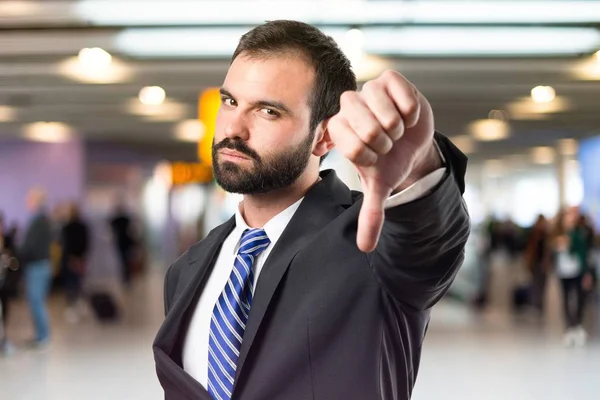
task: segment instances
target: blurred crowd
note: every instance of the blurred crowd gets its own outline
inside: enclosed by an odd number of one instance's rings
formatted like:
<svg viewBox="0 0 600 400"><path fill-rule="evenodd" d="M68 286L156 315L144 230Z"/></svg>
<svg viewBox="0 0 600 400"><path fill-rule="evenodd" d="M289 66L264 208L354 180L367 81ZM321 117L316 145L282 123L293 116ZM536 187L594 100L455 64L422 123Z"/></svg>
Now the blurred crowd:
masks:
<svg viewBox="0 0 600 400"><path fill-rule="evenodd" d="M595 293L598 286L598 273L600 269L600 236L595 231L593 221L577 207L562 210L551 220L540 214L532 227L521 227L510 219L500 221L491 217L483 226L484 245L480 249L479 269L480 275L478 293L474 300L475 305L480 308L485 307L489 301L492 274L490 268L493 256L499 252L504 252L510 264L522 269L526 278L513 286L511 300L515 311L533 310L542 319L545 313L548 283L550 276L554 276L560 281L562 310L565 324L565 346L580 346L586 343L587 337L583 319L586 306L596 298Z"/></svg>
<svg viewBox="0 0 600 400"><path fill-rule="evenodd" d="M16 224L8 225L6 216L0 215L0 354L10 355L14 349L6 332L13 299L23 295L28 304L35 333L27 345L34 348L42 348L48 345L51 335L47 300L51 290L62 293L65 299L64 319L69 323L76 323L92 309L100 318L113 318L117 315L114 303L107 293L84 294L84 283L94 259L100 260L101 265L117 264L119 278L123 287L128 287L131 283L134 272L141 269L143 260L138 231L134 220L122 202L118 202L110 216L99 224L94 225L83 217L77 204L72 202L58 204L49 211L45 191L40 188L32 188L27 196L26 203L29 219L22 232Z"/></svg>

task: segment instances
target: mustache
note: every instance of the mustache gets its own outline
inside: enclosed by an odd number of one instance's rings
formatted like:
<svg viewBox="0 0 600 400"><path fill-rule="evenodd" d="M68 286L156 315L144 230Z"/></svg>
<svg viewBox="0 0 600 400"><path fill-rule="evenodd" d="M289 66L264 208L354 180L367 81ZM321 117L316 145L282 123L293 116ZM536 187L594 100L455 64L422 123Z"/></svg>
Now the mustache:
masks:
<svg viewBox="0 0 600 400"><path fill-rule="evenodd" d="M226 138L217 144L213 144L213 151L216 152L222 149L227 149L234 150L251 158L255 160L260 162L261 159L257 152L250 148L244 141L237 139L238 140L233 140L229 138Z"/></svg>

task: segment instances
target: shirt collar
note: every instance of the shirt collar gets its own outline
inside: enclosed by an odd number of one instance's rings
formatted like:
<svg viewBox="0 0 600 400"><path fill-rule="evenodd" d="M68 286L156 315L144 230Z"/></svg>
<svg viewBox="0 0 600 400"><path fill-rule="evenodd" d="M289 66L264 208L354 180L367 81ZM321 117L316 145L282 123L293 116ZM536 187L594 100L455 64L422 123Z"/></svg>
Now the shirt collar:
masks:
<svg viewBox="0 0 600 400"><path fill-rule="evenodd" d="M304 198L302 198L278 214L266 223L263 227L271 243L270 245L274 246L289 223L295 213L298 209L301 203ZM233 233L237 236L237 243L234 249L234 254L237 254L242 234L247 229L253 229L248 226L240 212L240 206L238 206L235 215L236 227Z"/></svg>

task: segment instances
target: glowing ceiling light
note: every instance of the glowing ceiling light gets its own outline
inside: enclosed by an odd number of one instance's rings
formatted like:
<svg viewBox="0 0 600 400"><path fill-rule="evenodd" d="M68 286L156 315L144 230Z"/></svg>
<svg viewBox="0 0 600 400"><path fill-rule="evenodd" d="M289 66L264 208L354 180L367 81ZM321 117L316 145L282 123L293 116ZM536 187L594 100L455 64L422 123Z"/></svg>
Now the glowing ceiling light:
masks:
<svg viewBox="0 0 600 400"><path fill-rule="evenodd" d="M124 63L113 58L107 53L111 61L107 63L108 58L101 56L97 52L94 57L94 52L90 53L84 52L85 56L71 57L60 63L58 67L61 74L75 81L93 84L111 84L124 82L129 79L132 74L132 70ZM93 62L94 58L97 62Z"/></svg>
<svg viewBox="0 0 600 400"><path fill-rule="evenodd" d="M0 106L0 122L8 122L13 121L16 117L16 113L17 113L15 108L7 106Z"/></svg>
<svg viewBox="0 0 600 400"><path fill-rule="evenodd" d="M126 111L132 114L137 115L150 122L176 122L186 118L189 115L190 111L189 107L185 104L167 99L161 105L146 105L141 103L138 99L132 98L125 103Z"/></svg>
<svg viewBox="0 0 600 400"><path fill-rule="evenodd" d="M539 146L541 147L536 147L531 150L532 158L533 162L537 164L552 164L555 159L555 151L552 147L544 146Z"/></svg>
<svg viewBox="0 0 600 400"><path fill-rule="evenodd" d="M78 55L78 59L82 66L85 68L93 70L104 69L110 65L112 61L112 57L109 53L102 49L97 47L92 48L85 48L81 49Z"/></svg>
<svg viewBox="0 0 600 400"><path fill-rule="evenodd" d="M68 141L72 138L73 132L69 126L60 122L36 122L26 126L24 130L24 137L30 140L34 141L52 143L60 143Z"/></svg>
<svg viewBox="0 0 600 400"><path fill-rule="evenodd" d="M596 62L600 63L600 50L598 51L594 54L594 56L596 60Z"/></svg>
<svg viewBox="0 0 600 400"><path fill-rule="evenodd" d="M154 106L161 105L165 101L166 95L165 90L158 86L148 86L141 89L139 93L139 99L142 104L150 106Z"/></svg>
<svg viewBox="0 0 600 400"><path fill-rule="evenodd" d="M537 86L531 90L531 96L532 100L536 103L549 103L553 101L556 97L556 93L554 89L550 86Z"/></svg>
<svg viewBox="0 0 600 400"><path fill-rule="evenodd" d="M507 112L503 110L499 110L495 109L493 111L492 109L488 115L489 120L490 119L500 120L503 121L507 121L509 120L509 116Z"/></svg>
<svg viewBox="0 0 600 400"><path fill-rule="evenodd" d="M0 17L20 17L35 14L41 6L31 1L27 1L7 0L0 3Z"/></svg>
<svg viewBox="0 0 600 400"><path fill-rule="evenodd" d="M180 122L175 129L175 138L180 141L195 143L198 143L204 134L204 124L200 121L196 119L191 119Z"/></svg>
<svg viewBox="0 0 600 400"><path fill-rule="evenodd" d="M475 121L469 125L469 132L476 140L483 141L497 141L506 139L510 134L510 126L504 121L496 119L484 119Z"/></svg>

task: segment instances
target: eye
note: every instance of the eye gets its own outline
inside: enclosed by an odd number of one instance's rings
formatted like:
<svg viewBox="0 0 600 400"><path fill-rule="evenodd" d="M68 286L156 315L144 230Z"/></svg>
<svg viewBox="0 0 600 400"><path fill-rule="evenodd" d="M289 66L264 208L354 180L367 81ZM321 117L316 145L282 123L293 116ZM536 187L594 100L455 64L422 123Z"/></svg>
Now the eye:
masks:
<svg viewBox="0 0 600 400"><path fill-rule="evenodd" d="M272 109L268 108L263 108L262 107L261 112L271 117L278 117L280 114L276 111Z"/></svg>
<svg viewBox="0 0 600 400"><path fill-rule="evenodd" d="M221 103L227 106L229 106L233 107L237 105L237 103L234 99L226 97L222 97L221 99Z"/></svg>

